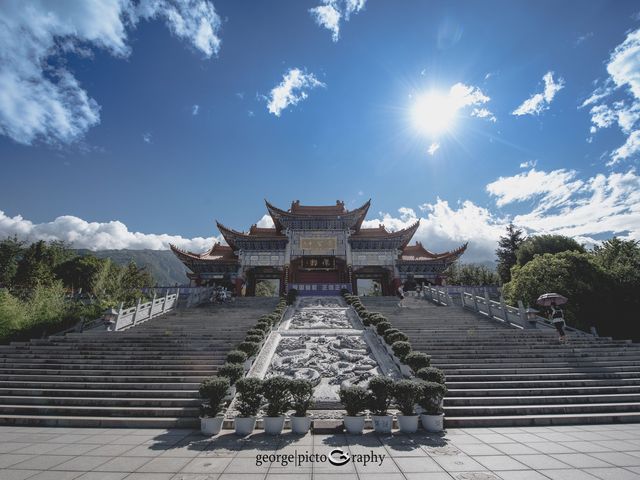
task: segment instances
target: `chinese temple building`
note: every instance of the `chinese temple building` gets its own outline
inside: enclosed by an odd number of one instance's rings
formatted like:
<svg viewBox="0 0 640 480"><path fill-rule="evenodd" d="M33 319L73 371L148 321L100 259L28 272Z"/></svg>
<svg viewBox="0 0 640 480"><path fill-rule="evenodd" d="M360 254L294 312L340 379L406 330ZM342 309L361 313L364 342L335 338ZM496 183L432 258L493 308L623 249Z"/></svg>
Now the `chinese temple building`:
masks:
<svg viewBox="0 0 640 480"><path fill-rule="evenodd" d="M252 225L248 232L239 232L217 222L218 228L228 245L217 243L207 252L200 254L188 252L171 245L173 252L192 272L187 274L193 285L226 285L249 296L256 295L256 289L261 282L271 284L273 293L285 292L292 288L307 294L336 294L342 287L362 295L367 288L372 294L393 295L399 284L411 280L420 283L440 284L443 278L442 273L465 252L467 244L448 252L432 253L420 243L408 245L419 226L419 221L407 228L393 232L380 225L376 228L363 228L362 224L370 206L370 200L355 210L347 210L341 200L330 206L306 206L295 200L287 211L264 202L274 224L273 228L262 228Z"/></svg>

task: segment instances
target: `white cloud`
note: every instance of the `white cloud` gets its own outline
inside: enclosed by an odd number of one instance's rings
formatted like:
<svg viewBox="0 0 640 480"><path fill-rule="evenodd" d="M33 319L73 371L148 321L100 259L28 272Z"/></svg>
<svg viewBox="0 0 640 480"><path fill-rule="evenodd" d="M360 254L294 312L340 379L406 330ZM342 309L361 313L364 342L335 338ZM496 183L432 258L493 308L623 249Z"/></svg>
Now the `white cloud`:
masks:
<svg viewBox="0 0 640 480"><path fill-rule="evenodd" d="M521 162L519 166L521 167L519 168L533 168L537 166L538 160L528 160L530 161Z"/></svg>
<svg viewBox="0 0 640 480"><path fill-rule="evenodd" d="M472 112L471 111L471 116L474 116L480 118L486 118L486 119L495 123L497 120L496 118L488 109L484 108L474 108Z"/></svg>
<svg viewBox="0 0 640 480"><path fill-rule="evenodd" d="M290 106L295 105L309 96L306 91L318 87L325 87L325 84L321 82L311 73L308 74L297 68L291 68L283 77L282 82L277 86L271 90L267 107L269 112L279 117L281 112Z"/></svg>
<svg viewBox="0 0 640 480"><path fill-rule="evenodd" d="M192 115L194 116L198 115L200 107L198 104L194 104L192 107Z"/></svg>
<svg viewBox="0 0 640 480"><path fill-rule="evenodd" d="M267 214L266 214L257 222L256 226L260 228L272 228L275 226L273 220L271 216Z"/></svg>
<svg viewBox="0 0 640 480"><path fill-rule="evenodd" d="M90 96L67 67L63 57L68 54L87 56L92 55L92 49L102 49L114 56L123 58L129 55L127 30L135 27L140 19L162 18L175 35L189 42L207 57L217 53L221 42L217 35L220 28L220 20L209 0L145 0L137 4L130 0L114 0L71 2L55 1L8 1L0 2L0 133L26 146L38 141L55 144L72 142L82 137L87 130L100 123L100 106Z"/></svg>
<svg viewBox="0 0 640 480"><path fill-rule="evenodd" d="M608 77L604 85L596 89L592 94L581 106L593 105L590 111L592 125L589 133L595 133L600 129L609 127L616 124L627 137L623 145L611 152L608 167L625 159L634 157L640 154L640 134L637 128L640 118L640 28L629 33L624 41L614 49L610 56L607 66ZM629 96L625 99L612 101L607 103L603 100L611 95L616 89L621 89Z"/></svg>
<svg viewBox="0 0 640 480"><path fill-rule="evenodd" d="M144 142L148 144L151 144L152 142L152 134L148 132L147 132L142 135L142 137Z"/></svg>
<svg viewBox="0 0 640 480"><path fill-rule="evenodd" d="M440 144L438 142L434 142L429 146L428 151L429 155L433 156L439 149L440 148Z"/></svg>
<svg viewBox="0 0 640 480"><path fill-rule="evenodd" d="M511 113L516 116L529 115L538 115L549 108L550 104L558 92L564 87L565 83L563 78L559 77L556 82L553 78L553 72L549 71L543 76L544 86L543 92L534 94L528 99L523 102L523 103Z"/></svg>
<svg viewBox="0 0 640 480"><path fill-rule="evenodd" d="M349 21L351 15L360 11L365 7L366 0L323 0L323 4L309 10L310 14L318 25L327 29L332 32L332 41L337 42L340 36L340 25L342 21Z"/></svg>
<svg viewBox="0 0 640 480"><path fill-rule="evenodd" d="M30 242L41 240L49 241L54 240L62 240L69 243L75 248L84 248L92 250L119 249L141 249L164 250L169 248L169 242L182 248L196 252L205 251L216 241L220 241L218 237L187 239L177 235L159 234L147 234L129 231L126 225L119 221L101 222L89 222L74 216L60 216L51 222L35 224L19 215L10 217L0 210L0 239L15 235Z"/></svg>

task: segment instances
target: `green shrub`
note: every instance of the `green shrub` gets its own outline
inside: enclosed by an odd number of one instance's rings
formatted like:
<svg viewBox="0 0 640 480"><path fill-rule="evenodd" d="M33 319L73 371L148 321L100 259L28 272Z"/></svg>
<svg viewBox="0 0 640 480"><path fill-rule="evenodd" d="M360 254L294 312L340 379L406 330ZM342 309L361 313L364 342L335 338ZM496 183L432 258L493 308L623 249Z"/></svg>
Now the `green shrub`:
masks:
<svg viewBox="0 0 640 480"><path fill-rule="evenodd" d="M368 387L370 391L368 399L368 405L373 415L386 415L391 403L393 396L394 383L391 378L382 376L375 376L369 382Z"/></svg>
<svg viewBox="0 0 640 480"><path fill-rule="evenodd" d="M271 326L270 322L263 321L259 321L254 327L254 329L258 329L263 331L265 334L271 330Z"/></svg>
<svg viewBox="0 0 640 480"><path fill-rule="evenodd" d="M408 336L402 332L393 332L391 333L386 333L384 337L385 341L388 345L392 345L394 343L398 341L408 341Z"/></svg>
<svg viewBox="0 0 640 480"><path fill-rule="evenodd" d="M437 415L442 413L442 401L447 392L446 386L439 383L423 381L421 383L421 393L418 399L419 405L424 409L424 413L428 415Z"/></svg>
<svg viewBox="0 0 640 480"><path fill-rule="evenodd" d="M27 323L26 321L28 315L24 304L17 298L12 295L6 290L0 290L0 339L9 337L13 331L18 330Z"/></svg>
<svg viewBox="0 0 640 480"><path fill-rule="evenodd" d="M383 317L377 316L373 315L375 316L369 316L368 321L369 319L370 324L376 326L380 323L382 322Z"/></svg>
<svg viewBox="0 0 640 480"><path fill-rule="evenodd" d="M340 401L345 408L347 416L356 416L362 414L367 407L367 402L369 396L367 390L362 387L356 385L340 389L339 394Z"/></svg>
<svg viewBox="0 0 640 480"><path fill-rule="evenodd" d="M416 376L420 379L425 381L438 383L442 384L446 384L446 377L443 371L437 368L433 367L425 367L420 369L416 372Z"/></svg>
<svg viewBox="0 0 640 480"><path fill-rule="evenodd" d="M295 379L290 381L290 391L292 399L291 406L294 410L294 416L298 417L302 417L306 416L308 410L313 404L313 385L309 380L303 379Z"/></svg>
<svg viewBox="0 0 640 480"><path fill-rule="evenodd" d="M246 353L248 357L249 358L250 358L258 353L260 346L260 344L254 342L250 342L244 341L245 342L241 342L238 346L237 349L242 351Z"/></svg>
<svg viewBox="0 0 640 480"><path fill-rule="evenodd" d="M272 376L263 381L263 395L267 403L266 412L266 416L271 417L276 417L284 414L289 408L291 403L290 382L288 378L281 376Z"/></svg>
<svg viewBox="0 0 640 480"><path fill-rule="evenodd" d="M396 405L403 415L415 415L415 405L418 401L422 393L422 386L420 382L413 380L402 379L394 383L393 390L393 395Z"/></svg>
<svg viewBox="0 0 640 480"><path fill-rule="evenodd" d="M226 361L229 363L235 363L242 364L246 361L248 357L246 352L245 351L237 350L232 350L227 353Z"/></svg>
<svg viewBox="0 0 640 480"><path fill-rule="evenodd" d="M245 337L245 341L249 342L260 343L263 341L264 337L259 335L248 335Z"/></svg>
<svg viewBox="0 0 640 480"><path fill-rule="evenodd" d="M266 336L264 331L260 329L254 328L251 329L247 331L247 335L258 335L262 337L263 340L265 336Z"/></svg>
<svg viewBox="0 0 640 480"><path fill-rule="evenodd" d="M218 372L218 376L225 377L229 379L230 385L234 385L238 380L244 376L244 368L243 364L239 363L225 363Z"/></svg>
<svg viewBox="0 0 640 480"><path fill-rule="evenodd" d="M263 380L253 377L246 377L239 380L236 384L237 398L236 407L241 417L251 417L256 416L260 408L262 402Z"/></svg>
<svg viewBox="0 0 640 480"><path fill-rule="evenodd" d="M405 341L397 341L392 344L392 349L395 355L401 360L403 360L407 354L411 352L412 348L410 343Z"/></svg>
<svg viewBox="0 0 640 480"><path fill-rule="evenodd" d="M379 322L376 327L376 332L380 335L384 335L386 331L392 328L391 324L388 322Z"/></svg>
<svg viewBox="0 0 640 480"><path fill-rule="evenodd" d="M423 352L412 352L407 354L403 360L403 362L411 368L414 373L418 372L421 369L430 366L430 361L431 357Z"/></svg>
<svg viewBox="0 0 640 480"><path fill-rule="evenodd" d="M202 416L215 417L221 410L224 401L231 383L227 377L214 376L205 379L201 384L199 388L199 394L205 401L201 407Z"/></svg>

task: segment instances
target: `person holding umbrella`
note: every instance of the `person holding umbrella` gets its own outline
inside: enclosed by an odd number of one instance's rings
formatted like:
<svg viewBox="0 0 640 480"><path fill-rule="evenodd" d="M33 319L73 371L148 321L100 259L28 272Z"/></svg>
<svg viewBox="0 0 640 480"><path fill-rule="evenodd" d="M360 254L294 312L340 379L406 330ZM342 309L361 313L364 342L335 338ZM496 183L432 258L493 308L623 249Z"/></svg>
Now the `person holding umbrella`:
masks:
<svg viewBox="0 0 640 480"><path fill-rule="evenodd" d="M549 319L552 323L558 332L560 343L566 344L567 343L565 331L564 330L565 324L563 312L561 308L557 307L558 305L566 303L568 299L561 295L554 293L548 293L540 296L537 300L538 305L551 306L551 311Z"/></svg>

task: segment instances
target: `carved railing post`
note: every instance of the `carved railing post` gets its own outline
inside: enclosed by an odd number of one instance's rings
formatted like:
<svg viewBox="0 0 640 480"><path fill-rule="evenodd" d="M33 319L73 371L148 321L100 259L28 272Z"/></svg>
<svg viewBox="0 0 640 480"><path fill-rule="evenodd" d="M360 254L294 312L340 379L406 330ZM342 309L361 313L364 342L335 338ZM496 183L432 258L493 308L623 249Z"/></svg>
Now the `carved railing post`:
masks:
<svg viewBox="0 0 640 480"><path fill-rule="evenodd" d="M487 308L487 313L489 318L493 318L493 316L488 291L486 287L484 287L484 295Z"/></svg>

